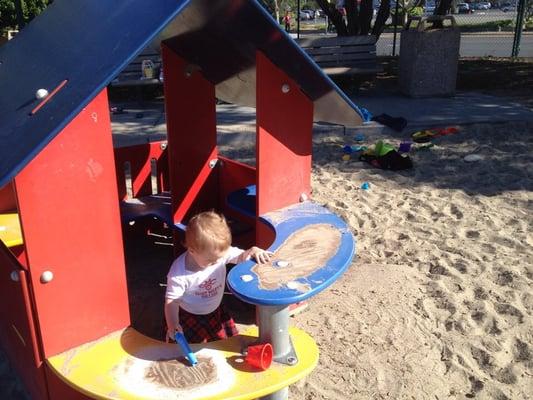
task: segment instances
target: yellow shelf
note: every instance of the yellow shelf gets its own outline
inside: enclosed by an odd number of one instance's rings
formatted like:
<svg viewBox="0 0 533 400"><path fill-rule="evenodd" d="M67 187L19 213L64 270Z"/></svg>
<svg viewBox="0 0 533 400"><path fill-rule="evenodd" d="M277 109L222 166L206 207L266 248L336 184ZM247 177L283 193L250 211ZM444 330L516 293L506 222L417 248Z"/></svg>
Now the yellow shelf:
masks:
<svg viewBox="0 0 533 400"><path fill-rule="evenodd" d="M254 370L243 361L240 349L257 340L257 329L255 328L243 334L225 340L199 345L191 345L199 361L195 367L191 367L182 359L175 361L181 355L177 345L160 342L144 336L131 327L109 335L98 340L49 358L47 362L54 372L67 384L79 391L95 399L235 399L254 399L277 391L299 380L311 372L318 362L318 347L312 338L302 330L291 328L290 335L299 361L294 367L273 362L270 368L265 371Z"/></svg>
<svg viewBox="0 0 533 400"><path fill-rule="evenodd" d="M11 213L7 214L0 214L0 239L8 248L23 244L20 222L17 213Z"/></svg>

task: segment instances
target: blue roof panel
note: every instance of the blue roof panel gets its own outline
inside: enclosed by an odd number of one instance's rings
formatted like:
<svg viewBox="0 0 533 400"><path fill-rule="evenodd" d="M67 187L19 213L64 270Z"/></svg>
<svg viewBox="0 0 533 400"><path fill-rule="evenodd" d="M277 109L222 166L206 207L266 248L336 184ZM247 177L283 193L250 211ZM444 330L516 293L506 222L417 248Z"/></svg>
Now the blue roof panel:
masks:
<svg viewBox="0 0 533 400"><path fill-rule="evenodd" d="M359 110L312 61L255 0L116 0L112 2L77 0L55 1L14 38L0 48L0 187L7 183L41 150L126 66L149 44L156 40L164 40L166 44L191 62L200 66L207 79L221 87L218 96L236 103L250 105L229 93L243 93L235 85L255 86L253 80L231 79L255 68L255 51L259 49L296 81L315 104L315 119L355 125L361 121ZM34 116L29 113L41 102L36 97L36 91L41 88L51 91L66 79L66 84Z"/></svg>

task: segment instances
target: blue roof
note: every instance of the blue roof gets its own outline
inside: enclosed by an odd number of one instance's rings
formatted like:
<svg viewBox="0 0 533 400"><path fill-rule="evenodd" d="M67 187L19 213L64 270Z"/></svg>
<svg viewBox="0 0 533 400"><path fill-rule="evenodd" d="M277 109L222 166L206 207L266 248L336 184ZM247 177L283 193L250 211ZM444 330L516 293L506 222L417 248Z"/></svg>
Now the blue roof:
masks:
<svg viewBox="0 0 533 400"><path fill-rule="evenodd" d="M69 0L53 3L14 38L0 48L0 187L7 183L37 154L130 62L149 44L156 40L162 40L180 55L201 68L205 77L217 86L217 97L237 104L248 105L255 100L255 50L260 50L299 84L315 105L315 119L354 126L361 122L360 111L280 27L256 0L117 0L110 2L79 0ZM65 80L69 80L64 87L34 115L29 115L39 102L35 96L37 89L44 88L51 91Z"/></svg>

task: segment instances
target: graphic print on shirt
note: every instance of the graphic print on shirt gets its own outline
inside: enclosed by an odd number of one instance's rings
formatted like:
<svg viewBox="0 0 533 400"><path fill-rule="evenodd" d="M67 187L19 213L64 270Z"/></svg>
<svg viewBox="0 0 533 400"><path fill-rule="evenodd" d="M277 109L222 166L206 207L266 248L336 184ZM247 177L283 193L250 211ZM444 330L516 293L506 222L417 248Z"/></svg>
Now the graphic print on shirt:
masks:
<svg viewBox="0 0 533 400"><path fill-rule="evenodd" d="M201 290L195 292L195 295L199 296L203 298L210 298L216 296L219 290L220 290L222 286L221 282L217 284L217 280L214 278L210 278L205 281L198 286Z"/></svg>

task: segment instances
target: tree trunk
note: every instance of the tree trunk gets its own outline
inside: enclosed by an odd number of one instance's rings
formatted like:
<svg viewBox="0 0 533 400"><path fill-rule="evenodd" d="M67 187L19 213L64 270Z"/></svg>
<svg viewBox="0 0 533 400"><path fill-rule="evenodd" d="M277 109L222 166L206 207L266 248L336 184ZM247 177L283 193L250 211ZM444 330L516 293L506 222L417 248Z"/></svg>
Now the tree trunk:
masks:
<svg viewBox="0 0 533 400"><path fill-rule="evenodd" d="M360 27L359 26L359 14L357 6L357 0L346 0L345 5L347 24L348 36L354 36L359 34Z"/></svg>
<svg viewBox="0 0 533 400"><path fill-rule="evenodd" d="M377 40L385 28L385 24L390 14L390 0L382 0L379 8L374 26L372 30L372 35L375 35Z"/></svg>
<svg viewBox="0 0 533 400"><path fill-rule="evenodd" d="M275 18L278 23L280 22L280 10L278 2L278 0L274 0L274 4Z"/></svg>
<svg viewBox="0 0 533 400"><path fill-rule="evenodd" d="M348 30L346 24L345 24L342 16L339 11L335 7L335 5L330 3L326 0L316 0L317 4L321 7L329 19L336 28L338 36L348 36Z"/></svg>
<svg viewBox="0 0 533 400"><path fill-rule="evenodd" d="M371 22L373 14L373 0L361 0L359 15L359 19L360 35L366 35L370 32L371 26Z"/></svg>
<svg viewBox="0 0 533 400"><path fill-rule="evenodd" d="M439 15L443 16L448 14L450 11L452 0L440 0L440 1L435 11L434 15ZM443 22L441 21L436 21L434 22L433 23L433 27L436 28L443 28Z"/></svg>
<svg viewBox="0 0 533 400"><path fill-rule="evenodd" d="M357 0L345 0L345 6L347 14L346 24L340 12L336 9L335 5L326 0L316 0L317 3L324 12L331 22L336 28L338 36L366 35L370 33L378 38L383 31L387 20L390 14L390 0L382 0L374 26L371 31L371 23L373 15L373 0L362 0L359 9L357 7Z"/></svg>

